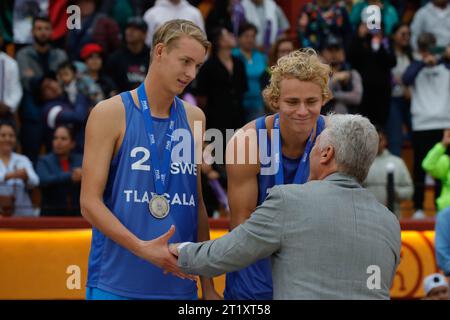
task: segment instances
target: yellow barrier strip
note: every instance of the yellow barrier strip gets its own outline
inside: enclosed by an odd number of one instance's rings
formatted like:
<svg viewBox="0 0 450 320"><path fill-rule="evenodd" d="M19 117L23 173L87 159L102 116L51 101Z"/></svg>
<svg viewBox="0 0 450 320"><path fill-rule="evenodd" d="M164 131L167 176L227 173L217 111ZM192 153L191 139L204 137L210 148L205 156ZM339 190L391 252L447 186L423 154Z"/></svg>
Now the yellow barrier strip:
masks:
<svg viewBox="0 0 450 320"><path fill-rule="evenodd" d="M0 299L84 299L87 273L87 266L91 237L91 229L69 229L67 230L38 230L34 231L12 230L0 230ZM434 231L402 231L402 243L401 262L392 287L391 294L393 298L420 298L423 294L422 280L427 275L437 271L434 253ZM225 284L225 275L214 279L217 291L222 294ZM211 229L211 240L226 234L227 230ZM79 272L79 279L80 289L76 288L77 269Z"/></svg>

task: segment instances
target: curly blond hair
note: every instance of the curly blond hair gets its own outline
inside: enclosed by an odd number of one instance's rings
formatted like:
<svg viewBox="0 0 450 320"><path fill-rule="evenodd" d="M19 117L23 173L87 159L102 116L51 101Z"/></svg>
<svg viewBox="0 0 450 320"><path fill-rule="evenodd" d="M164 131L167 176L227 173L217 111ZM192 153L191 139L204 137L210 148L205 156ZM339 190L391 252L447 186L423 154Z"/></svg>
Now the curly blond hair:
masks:
<svg viewBox="0 0 450 320"><path fill-rule="evenodd" d="M273 111L277 111L276 103L280 96L280 85L282 80L288 78L294 78L303 81L309 81L318 85L321 89L324 103L328 101L333 97L329 85L329 81L331 73L331 69L329 65L322 62L314 49L307 48L291 52L290 54L279 59L276 64L271 69L271 79L269 84L263 91L263 96L266 103Z"/></svg>

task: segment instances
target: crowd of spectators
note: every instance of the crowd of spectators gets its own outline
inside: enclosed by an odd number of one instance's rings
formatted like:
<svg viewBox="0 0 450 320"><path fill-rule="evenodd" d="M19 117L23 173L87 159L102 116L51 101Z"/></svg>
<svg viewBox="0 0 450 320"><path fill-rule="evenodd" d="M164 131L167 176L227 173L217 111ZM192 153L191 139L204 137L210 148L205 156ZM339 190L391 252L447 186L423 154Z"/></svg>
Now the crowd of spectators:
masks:
<svg viewBox="0 0 450 320"><path fill-rule="evenodd" d="M330 83L334 98L325 105L322 112L359 113L368 117L380 129L380 153L365 184L378 195L381 202L386 202L387 167L394 166L395 213L400 217L399 202L413 197L413 209L418 217L423 216L425 190L433 175L422 167L422 161L435 144L442 140L444 130L450 127L450 5L448 0L354 0L307 0L294 19L290 19L275 0L158 0L154 1L120 0L111 1L91 0L5 0L0 3L0 92L1 184L5 195L15 193L15 215L74 215L79 215L77 194L80 182L85 124L90 111L99 101L134 88L144 80L149 65L152 34L165 21L175 18L189 19L205 30L213 45L208 58L195 80L185 93L185 97L205 110L208 128L216 128L225 134L225 129L237 129L252 120L269 112L260 93L270 79L271 68L280 57L300 47L313 47L333 69ZM67 28L69 5L78 5L81 19L81 28ZM214 165L208 171L207 179L219 179L226 190L226 175L223 167ZM410 145L414 153L412 179L402 158L405 145ZM381 25L374 29L370 28L370 6L376 6L380 9ZM434 186L437 198L447 180L435 176ZM217 202L206 203L211 215L219 210ZM28 190L38 185L40 192ZM12 202L4 197L0 202ZM18 209L29 206L28 211Z"/></svg>

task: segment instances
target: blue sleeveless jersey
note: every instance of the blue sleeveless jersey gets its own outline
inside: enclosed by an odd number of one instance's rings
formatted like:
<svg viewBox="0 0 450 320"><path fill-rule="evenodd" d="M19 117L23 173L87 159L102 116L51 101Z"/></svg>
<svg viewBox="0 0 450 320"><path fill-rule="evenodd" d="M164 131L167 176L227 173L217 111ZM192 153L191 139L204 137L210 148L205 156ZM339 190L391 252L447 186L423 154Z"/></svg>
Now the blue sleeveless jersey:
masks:
<svg viewBox="0 0 450 320"><path fill-rule="evenodd" d="M270 258L266 258L258 261L250 266L235 272L228 273L226 276L226 285L224 294L224 298L228 300L269 300L273 299L273 288ZM258 174L258 197L257 206L263 203L267 196L269 191L275 184L275 175L264 175ZM283 155L283 167L285 180L285 184L292 184L301 158L296 159L289 159ZM319 116L316 125L317 134L313 141L313 146L317 136L324 130L325 124L323 116ZM256 128L257 132L262 129L266 129L265 117L261 117L256 120ZM270 143L268 135L267 142L268 151L270 154ZM309 173L309 156L306 165ZM304 184L307 180L300 182ZM258 140L259 143L259 134L257 134Z"/></svg>
<svg viewBox="0 0 450 320"><path fill-rule="evenodd" d="M167 232L172 224L176 226L176 232L169 242L174 243L189 241L197 242L198 211L197 174L194 158L194 142L182 101L176 98L178 112L175 124L176 129L186 129L190 134L190 142L192 158L190 162L171 162L168 186L164 195L170 202L170 213L165 219L158 219L152 216L148 209L148 203L155 191L153 180L153 171L150 171L150 146L142 115L132 99L130 91L121 94L126 113L126 130L121 147L111 162L108 181L103 196L105 204L124 226L141 240L152 240ZM197 299L197 287L195 282L163 274L163 270L136 256L93 228L88 268L88 278L87 287L97 288L120 296L141 299ZM165 137L170 120L153 118L154 131L159 151L158 158L162 159ZM175 140L174 147L178 146Z"/></svg>

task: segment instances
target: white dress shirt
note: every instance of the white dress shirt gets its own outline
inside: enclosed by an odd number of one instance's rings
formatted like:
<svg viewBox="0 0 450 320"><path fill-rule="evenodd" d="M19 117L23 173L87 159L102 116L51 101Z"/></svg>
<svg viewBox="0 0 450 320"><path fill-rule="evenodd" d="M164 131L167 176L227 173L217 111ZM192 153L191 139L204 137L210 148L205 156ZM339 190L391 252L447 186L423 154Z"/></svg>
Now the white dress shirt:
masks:
<svg viewBox="0 0 450 320"><path fill-rule="evenodd" d="M15 194L15 211L14 216L37 216L36 211L32 206L31 200L26 189L35 187L39 185L39 178L35 171L31 162L27 157L13 152L10 161L6 167L0 158L0 195L10 195ZM28 177L26 185L22 179L10 179L5 182L5 175L10 172L13 172L19 169L25 169L27 173Z"/></svg>

